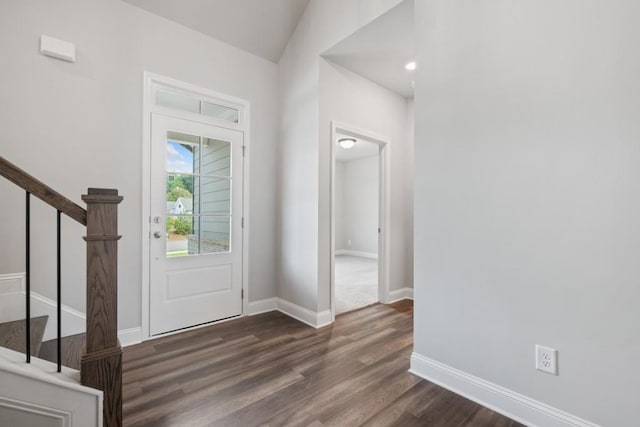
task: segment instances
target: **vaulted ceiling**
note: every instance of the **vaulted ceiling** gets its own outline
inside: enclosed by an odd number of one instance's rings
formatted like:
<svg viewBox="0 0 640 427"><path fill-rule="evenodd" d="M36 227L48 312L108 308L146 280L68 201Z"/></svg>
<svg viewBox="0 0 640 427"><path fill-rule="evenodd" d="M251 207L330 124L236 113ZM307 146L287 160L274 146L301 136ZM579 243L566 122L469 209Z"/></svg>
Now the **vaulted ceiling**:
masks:
<svg viewBox="0 0 640 427"><path fill-rule="evenodd" d="M397 6L362 28L325 52L324 57L373 81L407 98L413 97L413 87L414 73L405 69L406 62L415 61L414 22L414 0L405 0Z"/></svg>
<svg viewBox="0 0 640 427"><path fill-rule="evenodd" d="M277 63L310 0L122 0L131 4L273 62ZM400 4L329 49L322 55L327 59L353 71L405 97L413 97L413 73L405 70L403 65L414 58L414 0L404 0Z"/></svg>
<svg viewBox="0 0 640 427"><path fill-rule="evenodd" d="M310 0L145 0L123 0L129 3L205 34L243 50L277 63L288 41L307 5Z"/></svg>

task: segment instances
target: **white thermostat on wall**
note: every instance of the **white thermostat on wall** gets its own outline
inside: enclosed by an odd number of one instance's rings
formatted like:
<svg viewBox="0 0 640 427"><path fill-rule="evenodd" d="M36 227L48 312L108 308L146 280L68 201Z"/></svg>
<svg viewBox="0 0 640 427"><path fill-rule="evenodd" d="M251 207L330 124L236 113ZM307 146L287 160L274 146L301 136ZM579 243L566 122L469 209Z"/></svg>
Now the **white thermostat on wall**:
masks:
<svg viewBox="0 0 640 427"><path fill-rule="evenodd" d="M76 62L76 46L72 43L61 40L45 35L41 35L40 40L40 52L44 55L74 63Z"/></svg>

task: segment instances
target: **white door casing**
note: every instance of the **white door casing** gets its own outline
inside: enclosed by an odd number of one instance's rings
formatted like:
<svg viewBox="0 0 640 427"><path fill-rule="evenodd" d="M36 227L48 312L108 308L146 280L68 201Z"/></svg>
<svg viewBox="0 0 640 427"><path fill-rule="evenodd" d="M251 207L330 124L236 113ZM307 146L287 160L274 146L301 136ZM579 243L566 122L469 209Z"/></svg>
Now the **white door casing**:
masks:
<svg viewBox="0 0 640 427"><path fill-rule="evenodd" d="M243 209L243 132L180 118L153 113L151 117L150 190L149 277L149 335L157 335L235 316L242 315ZM186 179L192 187L192 198L182 197L170 205L167 201L167 186L174 179ZM182 240L168 240L169 235ZM182 226L175 225L177 220Z"/></svg>
<svg viewBox="0 0 640 427"><path fill-rule="evenodd" d="M335 242L336 238L335 209L335 164L336 160L335 143L337 135L341 134L364 140L379 146L378 221L379 226L378 245L378 298L381 303L388 303L390 299L389 282L390 268L389 264L390 244L390 203L389 199L390 177L390 171L389 138L354 126L331 120L330 161L330 175L331 179L330 194L331 209L330 220L330 307L332 321L335 321L336 312L335 281Z"/></svg>

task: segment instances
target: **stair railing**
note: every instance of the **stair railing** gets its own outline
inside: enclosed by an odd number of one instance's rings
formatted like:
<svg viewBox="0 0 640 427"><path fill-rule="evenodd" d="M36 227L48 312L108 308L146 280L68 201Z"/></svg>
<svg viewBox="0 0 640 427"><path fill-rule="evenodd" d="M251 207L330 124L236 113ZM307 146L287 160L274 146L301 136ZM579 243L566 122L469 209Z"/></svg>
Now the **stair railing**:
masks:
<svg viewBox="0 0 640 427"><path fill-rule="evenodd" d="M122 199L117 190L89 188L87 194L81 197L87 205L86 210L73 202L2 157L0 157L0 175L17 185L25 191L25 211L26 215L25 238L26 243L25 276L25 348L26 362L31 363L31 305L31 282L30 278L31 266L31 205L31 196L35 196L57 210L57 273L57 303L57 371L61 372L62 361L61 344L61 218L63 214L86 227L87 265L86 353L81 358L81 384L103 390L104 427L122 426L122 353L117 334L117 241L122 237L117 234L117 208Z"/></svg>

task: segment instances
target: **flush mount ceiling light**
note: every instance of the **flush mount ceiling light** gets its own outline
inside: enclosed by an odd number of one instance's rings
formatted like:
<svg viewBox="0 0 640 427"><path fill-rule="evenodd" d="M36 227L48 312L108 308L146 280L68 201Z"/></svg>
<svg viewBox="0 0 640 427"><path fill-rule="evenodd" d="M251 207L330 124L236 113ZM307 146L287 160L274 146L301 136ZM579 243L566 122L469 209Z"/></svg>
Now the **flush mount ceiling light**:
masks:
<svg viewBox="0 0 640 427"><path fill-rule="evenodd" d="M417 66L416 62L414 61L410 61L412 62L408 62L405 66L405 69L409 71L413 71L416 70Z"/></svg>
<svg viewBox="0 0 640 427"><path fill-rule="evenodd" d="M357 141L356 139L352 138L341 138L336 142L344 149L349 149L353 148Z"/></svg>

